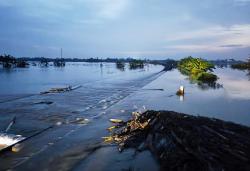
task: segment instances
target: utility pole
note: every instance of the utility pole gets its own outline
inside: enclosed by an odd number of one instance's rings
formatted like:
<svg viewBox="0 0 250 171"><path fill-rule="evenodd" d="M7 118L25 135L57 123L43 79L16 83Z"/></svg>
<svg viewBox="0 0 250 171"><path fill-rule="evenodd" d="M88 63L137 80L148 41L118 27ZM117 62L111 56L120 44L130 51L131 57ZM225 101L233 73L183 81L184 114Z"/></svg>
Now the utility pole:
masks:
<svg viewBox="0 0 250 171"><path fill-rule="evenodd" d="M62 47L61 49L61 60L62 58Z"/></svg>

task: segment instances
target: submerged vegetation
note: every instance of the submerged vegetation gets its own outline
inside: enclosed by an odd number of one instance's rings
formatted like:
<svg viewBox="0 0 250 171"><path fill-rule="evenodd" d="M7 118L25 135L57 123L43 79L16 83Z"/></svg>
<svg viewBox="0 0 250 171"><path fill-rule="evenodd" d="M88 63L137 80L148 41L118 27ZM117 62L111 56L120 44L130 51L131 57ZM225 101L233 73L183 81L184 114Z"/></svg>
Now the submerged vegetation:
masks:
<svg viewBox="0 0 250 171"><path fill-rule="evenodd" d="M186 75L188 75L191 81L196 82L200 82L209 83L214 82L219 78L214 74L212 73L214 66L213 64L200 58L194 58L190 56L179 61L178 66L179 71L183 74Z"/></svg>
<svg viewBox="0 0 250 171"><path fill-rule="evenodd" d="M130 61L129 64L129 68L132 69L144 68L144 62L145 61L141 60L134 59Z"/></svg>
<svg viewBox="0 0 250 171"><path fill-rule="evenodd" d="M53 61L55 62L53 62L55 67L64 67L65 65L65 60L62 58L58 58Z"/></svg>
<svg viewBox="0 0 250 171"><path fill-rule="evenodd" d="M16 58L10 55L0 55L0 63L3 67L4 68L11 68L15 67L24 68L28 66L29 65L25 60Z"/></svg>
<svg viewBox="0 0 250 171"><path fill-rule="evenodd" d="M164 71L171 71L171 70L176 68L178 63L176 60L168 59L166 60L165 60L163 64L164 68Z"/></svg>
<svg viewBox="0 0 250 171"><path fill-rule="evenodd" d="M246 74L248 77L250 81L250 56L247 61L248 62L243 62L235 64L232 64L231 67L232 69L236 69L240 70L247 71L247 74Z"/></svg>
<svg viewBox="0 0 250 171"><path fill-rule="evenodd" d="M248 70L246 69L250 70L250 58L248 58L247 62L243 62L238 64L235 64L231 65L231 68L235 69L244 70Z"/></svg>
<svg viewBox="0 0 250 171"><path fill-rule="evenodd" d="M125 62L121 61L117 61L116 64L116 68L122 71L126 70L125 69Z"/></svg>
<svg viewBox="0 0 250 171"><path fill-rule="evenodd" d="M16 62L16 60L13 56L9 55L1 55L0 57L0 61L3 67L6 68L11 68Z"/></svg>
<svg viewBox="0 0 250 171"><path fill-rule="evenodd" d="M40 60L40 64L39 62L40 66L45 67L47 67L49 64L49 60L46 58L41 58Z"/></svg>

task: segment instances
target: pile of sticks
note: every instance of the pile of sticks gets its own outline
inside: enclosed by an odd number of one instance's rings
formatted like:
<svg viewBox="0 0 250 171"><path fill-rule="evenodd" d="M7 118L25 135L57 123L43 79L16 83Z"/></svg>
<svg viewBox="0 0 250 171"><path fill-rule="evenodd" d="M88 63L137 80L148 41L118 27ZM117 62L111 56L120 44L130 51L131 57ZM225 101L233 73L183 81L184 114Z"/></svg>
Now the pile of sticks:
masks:
<svg viewBox="0 0 250 171"><path fill-rule="evenodd" d="M141 114L134 113L131 120L124 122L119 122L109 130L111 131L111 136L105 138L105 142L112 142L118 144L120 151L126 148L134 148L138 151L150 150L159 162L162 170L243 170L250 170L250 128L248 127L220 120L197 116L193 116L169 111L147 111Z"/></svg>

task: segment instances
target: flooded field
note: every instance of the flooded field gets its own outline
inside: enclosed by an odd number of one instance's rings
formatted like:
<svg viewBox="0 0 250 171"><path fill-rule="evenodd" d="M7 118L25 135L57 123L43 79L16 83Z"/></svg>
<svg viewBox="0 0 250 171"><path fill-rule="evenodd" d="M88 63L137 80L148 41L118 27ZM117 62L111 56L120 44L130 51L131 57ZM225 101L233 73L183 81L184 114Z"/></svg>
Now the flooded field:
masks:
<svg viewBox="0 0 250 171"><path fill-rule="evenodd" d="M218 68L213 71L219 78L216 85L203 85L191 84L187 77L180 74L178 70L174 70L166 73L162 75L154 81L147 85L137 94L136 99L145 99L141 105L145 105L147 108L157 110L171 110L188 114L205 116L218 118L223 120L230 121L250 126L250 84L249 77L246 72L237 70L233 70L230 68ZM175 95L176 91L180 85L184 85L185 89L185 96L179 97ZM160 89L164 89L164 91L148 91L151 89Z"/></svg>
<svg viewBox="0 0 250 171"><path fill-rule="evenodd" d="M13 117L16 116L16 122L10 130L10 133L27 137L39 132L40 134L26 141L19 146L19 153L7 152L0 155L0 170L16 169L21 170L110 170L134 169L149 170L158 170L158 164L148 151L135 155L132 149L119 153L117 147L103 143L101 138L109 134L106 128L110 126L109 118L129 119L132 111L143 111L147 109L162 110L171 110L196 115L200 115L217 118L250 126L250 82L246 72L234 70L227 68L214 69L219 78L218 85L208 86L193 84L177 70L162 73L163 66L148 65L143 69L131 70L127 68L123 71L116 68L116 64L106 63L101 67L99 63L68 63L65 68L50 67L46 68L34 67L24 69L0 70L0 129L4 130ZM39 93L54 87L64 87L70 85L82 85L82 87L73 91L63 93L40 95ZM174 94L180 85L184 85L186 92L185 97L179 97Z"/></svg>

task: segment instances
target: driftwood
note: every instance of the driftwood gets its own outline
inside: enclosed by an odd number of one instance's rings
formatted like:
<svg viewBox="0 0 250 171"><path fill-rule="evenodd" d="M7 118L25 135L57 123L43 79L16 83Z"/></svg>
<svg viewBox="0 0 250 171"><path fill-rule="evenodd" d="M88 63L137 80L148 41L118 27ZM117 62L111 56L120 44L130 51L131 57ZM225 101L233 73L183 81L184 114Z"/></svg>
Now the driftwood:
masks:
<svg viewBox="0 0 250 171"><path fill-rule="evenodd" d="M226 122L221 120L187 115L169 111L147 111L139 116L134 114L132 119L122 124L117 125L118 129L116 129L112 132L112 136L105 137L105 142L113 142L118 144L121 151L125 148L135 148L137 151L150 150L160 163L162 170L203 170L207 171L214 170L250 170L250 128L229 122Z"/></svg>

